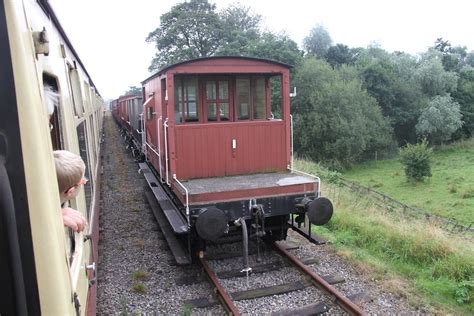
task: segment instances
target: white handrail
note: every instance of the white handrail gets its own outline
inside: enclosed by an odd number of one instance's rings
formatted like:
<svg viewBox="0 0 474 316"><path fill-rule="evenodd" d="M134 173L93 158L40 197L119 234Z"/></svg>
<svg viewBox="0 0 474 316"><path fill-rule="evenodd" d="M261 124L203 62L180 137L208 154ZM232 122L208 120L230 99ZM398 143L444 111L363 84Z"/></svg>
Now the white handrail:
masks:
<svg viewBox="0 0 474 316"><path fill-rule="evenodd" d="M146 157L146 139L146 135L145 122L143 112L140 114L139 114L141 122L142 122L142 132L139 134L141 134L142 146L142 150L145 154Z"/></svg>
<svg viewBox="0 0 474 316"><path fill-rule="evenodd" d="M168 136L168 118L166 118L164 124L164 129L165 147L165 157L166 175L166 182L170 187L169 177L168 158L168 144L167 140Z"/></svg>
<svg viewBox="0 0 474 316"><path fill-rule="evenodd" d="M189 193L186 187L177 179L176 174L173 174L173 179L184 189L186 198L186 216L188 224L188 227L190 227L190 219L189 202Z"/></svg>
<svg viewBox="0 0 474 316"><path fill-rule="evenodd" d="M160 121L162 121L162 116L160 116L157 121L158 140L158 144L159 162L159 168L160 182L163 183L164 183L162 175L162 169L161 152L161 145L160 128Z"/></svg>
<svg viewBox="0 0 474 316"><path fill-rule="evenodd" d="M291 149L291 154L290 167L290 171L293 167L293 157L294 153L293 148L293 117L290 113L290 125Z"/></svg>

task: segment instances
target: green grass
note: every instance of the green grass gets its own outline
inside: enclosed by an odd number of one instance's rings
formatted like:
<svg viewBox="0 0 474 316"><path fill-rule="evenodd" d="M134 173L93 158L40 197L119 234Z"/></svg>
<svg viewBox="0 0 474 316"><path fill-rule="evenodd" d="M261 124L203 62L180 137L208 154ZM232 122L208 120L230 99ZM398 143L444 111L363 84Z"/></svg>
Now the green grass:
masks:
<svg viewBox="0 0 474 316"><path fill-rule="evenodd" d="M149 278L150 274L149 272L142 270L138 270L132 273L132 279L136 281L141 280L141 281L146 280Z"/></svg>
<svg viewBox="0 0 474 316"><path fill-rule="evenodd" d="M145 285L141 283L136 283L132 286L131 291L138 294L146 294L147 290Z"/></svg>
<svg viewBox="0 0 474 316"><path fill-rule="evenodd" d="M431 213L455 220L466 225L474 224L474 140L457 146L447 147L434 151L432 165L432 177L417 183L407 181L402 164L397 159L374 161L355 166L342 174L343 177L374 189L410 206L421 208Z"/></svg>
<svg viewBox="0 0 474 316"><path fill-rule="evenodd" d="M326 226L315 228L315 233L329 239L337 250L356 263L376 280L385 285L389 291L407 297L414 305L419 306L429 313L439 313L472 314L474 310L474 242L451 235L421 219L405 218L403 214L395 212L389 212L379 207L369 198L358 195L343 187L325 182L325 171L318 165L303 161L296 161L295 167L300 170L319 175L323 178L322 193L333 201L335 212L333 218ZM382 187L387 186L385 181Z"/></svg>

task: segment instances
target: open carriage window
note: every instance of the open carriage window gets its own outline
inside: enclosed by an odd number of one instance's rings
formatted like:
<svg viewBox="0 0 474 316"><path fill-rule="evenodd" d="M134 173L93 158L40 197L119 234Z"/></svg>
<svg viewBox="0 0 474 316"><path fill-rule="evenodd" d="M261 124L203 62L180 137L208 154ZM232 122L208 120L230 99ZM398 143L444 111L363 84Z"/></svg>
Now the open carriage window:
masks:
<svg viewBox="0 0 474 316"><path fill-rule="evenodd" d="M49 119L50 133L53 150L58 150L63 148L60 119L59 106L59 94L57 82L56 78L53 77L46 74L43 74L44 101Z"/></svg>

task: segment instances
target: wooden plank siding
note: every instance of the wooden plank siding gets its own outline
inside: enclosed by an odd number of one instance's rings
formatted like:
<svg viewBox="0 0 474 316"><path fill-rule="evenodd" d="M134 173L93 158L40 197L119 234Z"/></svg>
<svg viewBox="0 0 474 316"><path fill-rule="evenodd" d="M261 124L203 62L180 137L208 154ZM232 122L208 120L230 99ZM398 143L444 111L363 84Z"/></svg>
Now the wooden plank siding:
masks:
<svg viewBox="0 0 474 316"><path fill-rule="evenodd" d="M263 121L202 124L196 125L175 125L176 150L175 154L176 172L178 178L184 180L196 178L216 177L233 175L283 171L286 170L288 164L286 143L285 122L280 120ZM236 149L232 150L232 142L234 138L237 143Z"/></svg>

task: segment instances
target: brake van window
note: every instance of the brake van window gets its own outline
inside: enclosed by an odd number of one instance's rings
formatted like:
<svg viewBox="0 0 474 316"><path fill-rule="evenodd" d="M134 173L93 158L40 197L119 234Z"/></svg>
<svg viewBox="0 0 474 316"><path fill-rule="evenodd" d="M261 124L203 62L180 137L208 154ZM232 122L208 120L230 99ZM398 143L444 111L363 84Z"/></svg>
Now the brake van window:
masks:
<svg viewBox="0 0 474 316"><path fill-rule="evenodd" d="M183 78L177 77L175 80L175 100L174 109L175 121L177 124L185 122L199 122L198 99L198 79L190 77L191 78Z"/></svg>

